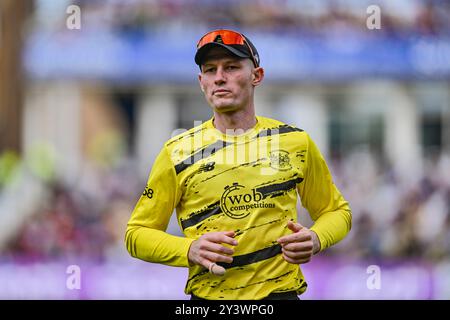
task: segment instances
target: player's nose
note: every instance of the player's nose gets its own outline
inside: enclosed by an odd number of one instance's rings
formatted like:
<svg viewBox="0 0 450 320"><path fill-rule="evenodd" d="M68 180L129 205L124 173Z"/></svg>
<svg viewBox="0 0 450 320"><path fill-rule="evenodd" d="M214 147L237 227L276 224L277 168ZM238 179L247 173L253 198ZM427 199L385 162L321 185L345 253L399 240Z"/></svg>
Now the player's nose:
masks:
<svg viewBox="0 0 450 320"><path fill-rule="evenodd" d="M214 77L215 84L220 84L226 82L226 79L224 69L222 67L218 67L216 72L215 75L215 79Z"/></svg>

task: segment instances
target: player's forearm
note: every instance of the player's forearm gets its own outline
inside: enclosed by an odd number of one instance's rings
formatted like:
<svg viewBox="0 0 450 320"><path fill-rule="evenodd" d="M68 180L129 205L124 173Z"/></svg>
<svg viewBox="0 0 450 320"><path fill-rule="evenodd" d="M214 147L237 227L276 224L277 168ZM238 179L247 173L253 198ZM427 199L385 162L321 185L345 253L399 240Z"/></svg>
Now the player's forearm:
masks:
<svg viewBox="0 0 450 320"><path fill-rule="evenodd" d="M320 251L321 251L339 242L347 235L351 228L351 224L352 218L351 211L348 205L335 211L323 213L315 222L313 226L310 229L316 233L319 239L320 243Z"/></svg>
<svg viewBox="0 0 450 320"><path fill-rule="evenodd" d="M311 235L313 244L313 254L315 254L321 251L321 244L319 239L315 231L309 230L311 231Z"/></svg>
<svg viewBox="0 0 450 320"><path fill-rule="evenodd" d="M171 235L163 231L141 226L129 226L126 232L125 241L127 249L131 256L145 261L164 264L172 266L185 267L189 267L188 258L188 251L193 239L184 238Z"/></svg>

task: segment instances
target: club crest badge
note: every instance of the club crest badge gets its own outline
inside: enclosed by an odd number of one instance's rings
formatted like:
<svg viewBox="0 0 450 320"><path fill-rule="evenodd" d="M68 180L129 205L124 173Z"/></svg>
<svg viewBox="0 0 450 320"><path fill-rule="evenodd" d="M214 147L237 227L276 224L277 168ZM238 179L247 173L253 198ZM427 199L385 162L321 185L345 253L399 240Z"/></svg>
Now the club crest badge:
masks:
<svg viewBox="0 0 450 320"><path fill-rule="evenodd" d="M287 151L281 150L276 150L271 152L269 156L270 160L270 166L274 169L284 171L290 170L292 167L290 160L289 154Z"/></svg>

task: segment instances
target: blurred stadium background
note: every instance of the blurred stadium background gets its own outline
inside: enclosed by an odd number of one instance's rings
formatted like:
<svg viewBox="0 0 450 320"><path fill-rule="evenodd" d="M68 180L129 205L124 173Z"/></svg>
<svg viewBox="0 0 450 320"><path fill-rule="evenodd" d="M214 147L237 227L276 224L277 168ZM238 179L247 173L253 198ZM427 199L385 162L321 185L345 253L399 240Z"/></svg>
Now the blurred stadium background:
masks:
<svg viewBox="0 0 450 320"><path fill-rule="evenodd" d="M265 83L257 89L256 106L258 114L279 119L308 130L325 155L338 186L349 201L353 210L353 229L347 238L303 267L310 286L302 299L450 299L450 2L435 0L328 0L324 1L264 0L94 0L29 0L0 0L0 299L187 299L183 292L187 270L140 262L128 256L123 243L126 222L143 189L153 161L163 143L177 130L194 127L194 121L208 120L212 113L203 99L196 80L198 69L193 60L196 40L209 29L223 27L237 28L247 35L258 48L266 75ZM381 10L381 29L369 30L366 25L368 5L378 5ZM81 271L81 289L71 291L66 285L69 265L78 265ZM74 11L66 11L71 4L81 7L81 29L68 29L67 23ZM371 265L380 266L382 287L373 290L367 284ZM299 207L300 221L309 225L306 211ZM168 232L180 234L178 225L172 220Z"/></svg>

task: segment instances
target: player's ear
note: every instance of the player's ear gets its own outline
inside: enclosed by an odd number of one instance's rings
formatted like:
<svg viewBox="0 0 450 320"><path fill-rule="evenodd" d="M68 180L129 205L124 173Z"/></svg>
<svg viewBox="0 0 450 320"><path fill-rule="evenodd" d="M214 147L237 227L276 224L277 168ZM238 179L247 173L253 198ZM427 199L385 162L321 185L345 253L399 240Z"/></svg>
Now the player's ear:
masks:
<svg viewBox="0 0 450 320"><path fill-rule="evenodd" d="M198 75L198 79L201 91L202 91L204 94L205 90L202 84L202 76L200 72Z"/></svg>
<svg viewBox="0 0 450 320"><path fill-rule="evenodd" d="M259 85L262 81L264 77L264 69L261 67L256 67L258 68L254 68L252 72L252 84L255 86Z"/></svg>

